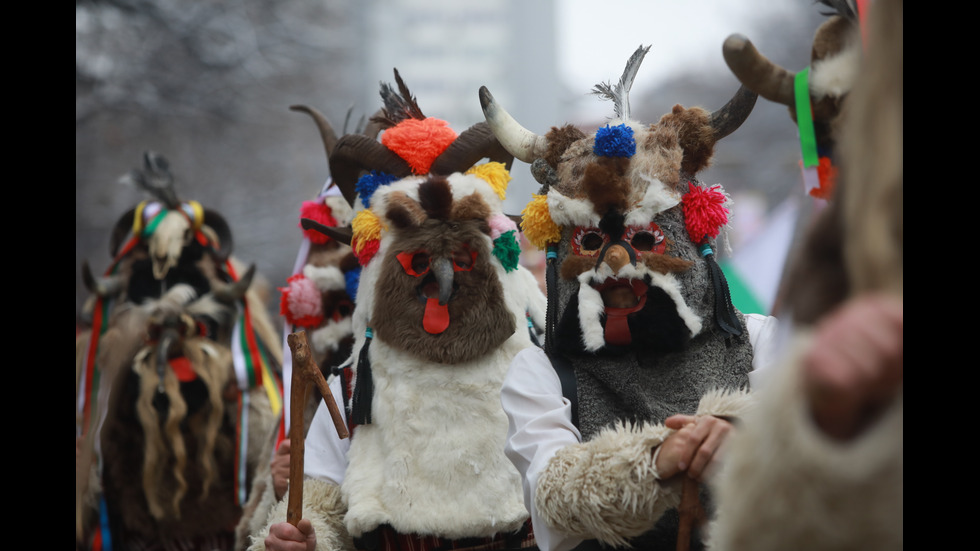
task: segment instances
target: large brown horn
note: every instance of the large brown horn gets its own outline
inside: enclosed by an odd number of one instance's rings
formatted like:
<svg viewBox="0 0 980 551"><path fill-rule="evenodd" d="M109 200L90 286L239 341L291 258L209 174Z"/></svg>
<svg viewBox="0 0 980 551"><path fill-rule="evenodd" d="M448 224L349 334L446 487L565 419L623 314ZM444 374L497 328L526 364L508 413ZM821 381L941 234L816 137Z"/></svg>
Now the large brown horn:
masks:
<svg viewBox="0 0 980 551"><path fill-rule="evenodd" d="M794 85L794 74L774 63L760 53L748 38L740 34L733 34L726 39L723 45L723 56L731 71L742 84L767 100L784 105L791 108L795 106Z"/></svg>
<svg viewBox="0 0 980 551"><path fill-rule="evenodd" d="M332 152L338 140L337 136L327 118L319 111L315 108L304 105L292 105L289 110L306 113L311 116L315 122L320 133L324 146L326 157L329 161Z"/></svg>
<svg viewBox="0 0 980 551"><path fill-rule="evenodd" d="M301 218L301 227L305 230L313 230L349 246L351 245L352 237L352 226L338 227L327 226L309 218Z"/></svg>
<svg viewBox="0 0 980 551"><path fill-rule="evenodd" d="M465 171L485 157L493 161L502 163L510 170L514 157L503 147L494 135L488 123L480 122L461 133L447 149L437 157L430 169L430 173L444 175Z"/></svg>
<svg viewBox="0 0 980 551"><path fill-rule="evenodd" d="M479 90L480 102L487 122L501 145L516 158L524 162L531 163L534 159L544 157L548 150L548 142L546 137L537 135L521 126L502 106L498 104L485 86L481 86Z"/></svg>
<svg viewBox="0 0 980 551"><path fill-rule="evenodd" d="M717 142L731 134L741 126L751 113L756 103L758 97L757 93L742 85L727 104L712 114L710 120L710 125L714 131L714 137Z"/></svg>
<svg viewBox="0 0 980 551"><path fill-rule="evenodd" d="M378 120L384 117L384 110L379 108L372 116L368 118L368 121L362 133L361 134L375 140L384 127Z"/></svg>
<svg viewBox="0 0 980 551"><path fill-rule="evenodd" d="M339 139L329 160L330 172L335 182L350 205L354 206L357 194L355 185L362 171L369 170L375 170L389 174L401 179L411 174L411 168L406 161L374 139L367 136L355 134L348 134Z"/></svg>

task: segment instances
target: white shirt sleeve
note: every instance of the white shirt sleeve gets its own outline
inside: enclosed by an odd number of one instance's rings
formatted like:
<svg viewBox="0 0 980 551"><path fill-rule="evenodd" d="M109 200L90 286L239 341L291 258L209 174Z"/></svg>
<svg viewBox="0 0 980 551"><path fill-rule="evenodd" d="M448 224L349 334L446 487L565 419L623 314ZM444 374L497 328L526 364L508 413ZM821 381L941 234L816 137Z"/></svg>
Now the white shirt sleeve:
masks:
<svg viewBox="0 0 980 551"><path fill-rule="evenodd" d="M760 389L771 374L771 370L783 354L783 349L787 341L781 328L782 326L776 317L757 314L745 314L746 324L753 353L752 372L749 374L751 389Z"/></svg>
<svg viewBox="0 0 980 551"><path fill-rule="evenodd" d="M563 396L560 379L545 352L536 346L520 351L513 360L502 387L501 402L509 420L509 429L505 453L521 474L524 487L525 505L530 513L536 541L541 551L567 551L582 542L580 538L552 528L539 518L535 505L535 494L538 477L558 450L581 441L581 434L571 421L571 403ZM748 313L745 320L753 349L753 372L750 376L750 383L755 386L753 375L757 369L765 372L779 356L778 322L774 317Z"/></svg>
<svg viewBox="0 0 980 551"><path fill-rule="evenodd" d="M348 452L350 445L350 438L342 439L338 436L336 428L325 402L321 399L305 439L304 470L305 474L310 477L333 482L338 485L342 484L348 463ZM340 377L333 376L328 383L336 404L344 404L343 400ZM346 424L346 415L342 406L340 412Z"/></svg>
<svg viewBox="0 0 980 551"><path fill-rule="evenodd" d="M505 453L522 475L524 487L525 505L530 513L537 546L543 551L563 551L571 549L580 543L581 539L553 529L539 519L534 502L534 495L539 474L546 466L551 457L560 449L581 440L580 431L571 423L571 403L563 397L559 378L543 350L537 347L530 347L517 354L512 362L502 388L501 401L509 420L509 430Z"/></svg>

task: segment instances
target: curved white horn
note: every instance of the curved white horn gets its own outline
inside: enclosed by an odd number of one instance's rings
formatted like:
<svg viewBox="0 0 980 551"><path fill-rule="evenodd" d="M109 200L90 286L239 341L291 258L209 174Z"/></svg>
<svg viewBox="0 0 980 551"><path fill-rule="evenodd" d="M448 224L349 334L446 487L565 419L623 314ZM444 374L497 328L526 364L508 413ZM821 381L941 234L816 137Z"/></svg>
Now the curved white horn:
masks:
<svg viewBox="0 0 980 551"><path fill-rule="evenodd" d="M516 158L524 162L531 163L536 159L546 156L548 149L548 142L546 137L537 135L521 126L502 106L498 104L485 86L481 86L479 93L481 105L486 119L501 145Z"/></svg>

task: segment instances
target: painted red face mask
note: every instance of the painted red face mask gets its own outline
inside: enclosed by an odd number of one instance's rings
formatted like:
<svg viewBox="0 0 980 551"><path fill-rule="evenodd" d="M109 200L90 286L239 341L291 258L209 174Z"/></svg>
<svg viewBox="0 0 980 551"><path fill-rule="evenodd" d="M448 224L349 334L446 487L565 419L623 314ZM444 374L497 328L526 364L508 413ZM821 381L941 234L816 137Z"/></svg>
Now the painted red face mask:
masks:
<svg viewBox="0 0 980 551"><path fill-rule="evenodd" d="M429 334L439 334L445 331L449 325L448 300L442 304L438 298L425 293L426 299L425 312L423 318L423 326ZM416 278L424 276L431 271L431 256L427 251L420 250L416 251L407 251L397 254L396 257L406 274ZM464 245L452 253L451 261L454 272L472 271L478 254ZM438 285L434 281L427 285Z"/></svg>

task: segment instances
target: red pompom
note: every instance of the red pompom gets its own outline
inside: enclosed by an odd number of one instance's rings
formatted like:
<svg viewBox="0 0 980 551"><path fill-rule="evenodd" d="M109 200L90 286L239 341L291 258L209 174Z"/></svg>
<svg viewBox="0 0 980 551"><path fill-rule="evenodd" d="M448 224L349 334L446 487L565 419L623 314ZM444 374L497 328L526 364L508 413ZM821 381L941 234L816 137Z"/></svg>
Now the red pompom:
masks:
<svg viewBox="0 0 980 551"><path fill-rule="evenodd" d="M715 238L719 234L721 227L727 223L729 211L725 206L727 198L719 184L708 189L689 183L689 192L683 196L682 200L686 226L689 235L695 244L700 244L708 238Z"/></svg>
<svg viewBox="0 0 980 551"><path fill-rule="evenodd" d="M331 208L321 201L303 201L300 212L300 218L307 218L329 227L336 227L338 221L333 217ZM303 235L315 244L324 244L331 240L330 237L314 229L303 229Z"/></svg>
<svg viewBox="0 0 980 551"><path fill-rule="evenodd" d="M377 252L380 246L380 241L376 239L360 242L356 240L352 242L352 249L361 266L366 266Z"/></svg>
<svg viewBox="0 0 980 551"><path fill-rule="evenodd" d="M448 122L430 117L423 120L415 119L407 119L386 130L382 136L381 141L383 145L397 154L409 164L414 174L421 175L427 174L434 160L454 142L457 136L456 132L449 127Z"/></svg>
<svg viewBox="0 0 980 551"><path fill-rule="evenodd" d="M291 326L308 327L318 327L324 318L322 307L322 296L314 281L301 274L296 274L287 279L288 286L278 288L281 293L280 313Z"/></svg>

